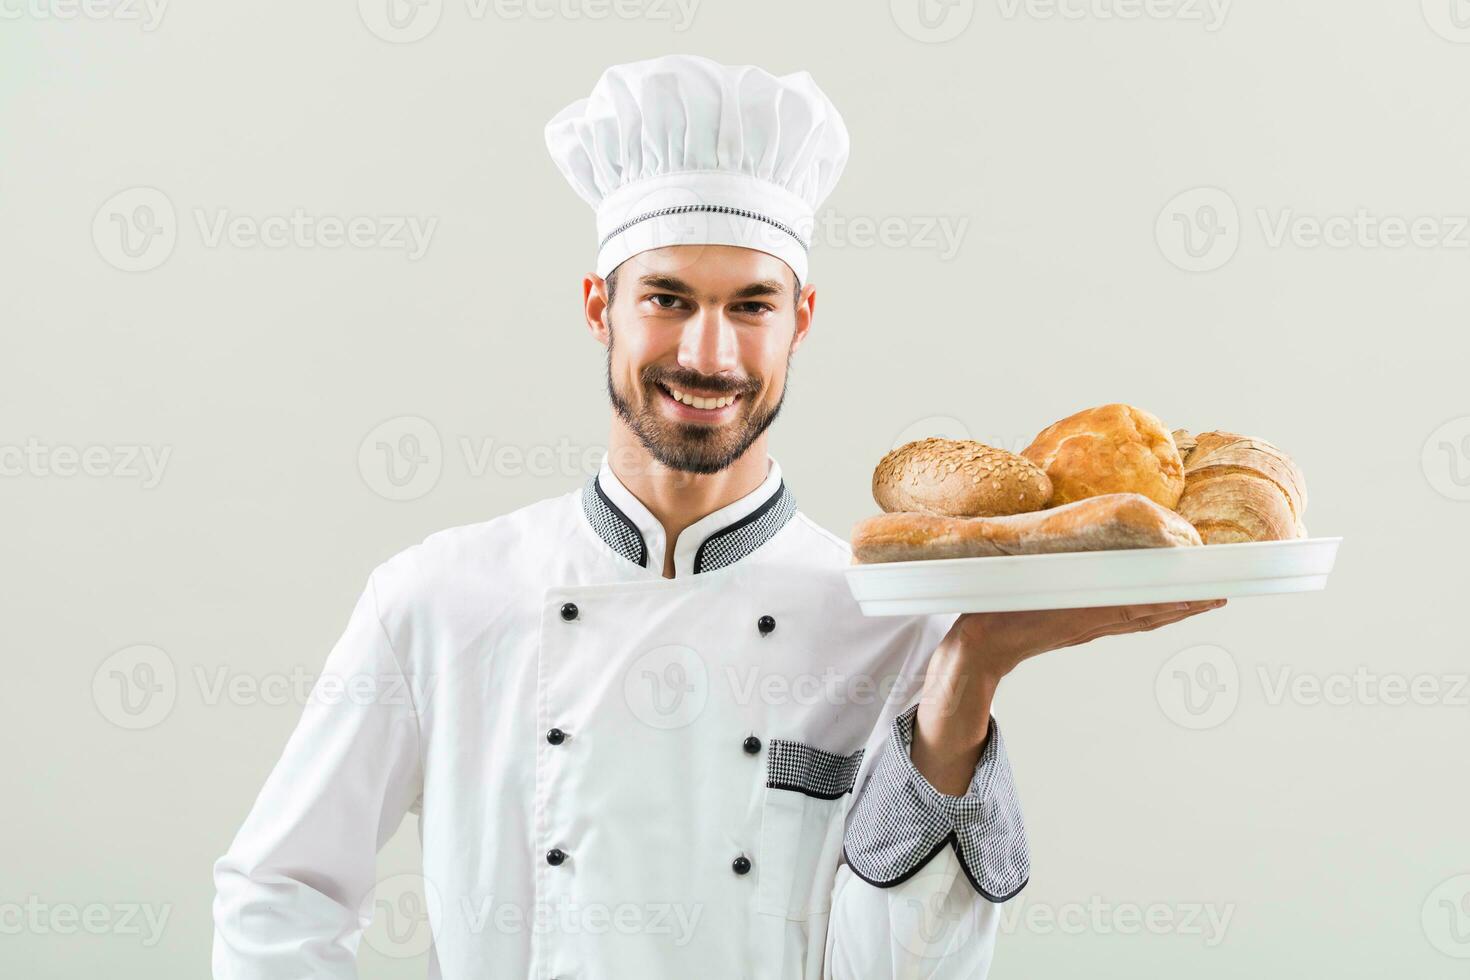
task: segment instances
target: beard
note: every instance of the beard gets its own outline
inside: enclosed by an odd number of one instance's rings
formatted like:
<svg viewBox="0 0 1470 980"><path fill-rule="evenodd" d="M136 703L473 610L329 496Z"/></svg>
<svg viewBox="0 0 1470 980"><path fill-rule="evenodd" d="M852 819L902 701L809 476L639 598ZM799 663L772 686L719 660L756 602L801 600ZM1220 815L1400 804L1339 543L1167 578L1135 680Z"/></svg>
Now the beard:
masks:
<svg viewBox="0 0 1470 980"><path fill-rule="evenodd" d="M762 411L749 398L764 387L758 378L747 379L743 384L722 379L707 379L686 370L648 365L638 375L642 389L641 406L636 406L630 394L620 391L614 381L611 366L615 332L609 315L609 342L607 350L607 389L612 406L654 460L669 469L691 474L712 474L728 468L767 430L777 417L789 386L791 356L788 351L786 376L788 383L775 405ZM727 394L740 394L737 413L730 421L716 425L671 420L657 407L659 382L676 388L682 386Z"/></svg>

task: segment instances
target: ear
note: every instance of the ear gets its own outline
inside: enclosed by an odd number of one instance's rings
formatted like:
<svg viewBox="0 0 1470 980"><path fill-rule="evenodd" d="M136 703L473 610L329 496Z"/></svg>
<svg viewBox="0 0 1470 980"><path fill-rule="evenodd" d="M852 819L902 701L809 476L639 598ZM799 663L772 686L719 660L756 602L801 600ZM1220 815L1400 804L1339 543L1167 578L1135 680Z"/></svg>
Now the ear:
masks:
<svg viewBox="0 0 1470 980"><path fill-rule="evenodd" d="M803 286L795 304L795 327L790 351L794 354L805 338L810 329L814 315L815 299L815 287L809 283Z"/></svg>
<svg viewBox="0 0 1470 980"><path fill-rule="evenodd" d="M597 341L605 347L609 344L610 333L608 323L608 304L606 280L594 274L590 274L584 278L583 288L584 296L584 314L589 330Z"/></svg>

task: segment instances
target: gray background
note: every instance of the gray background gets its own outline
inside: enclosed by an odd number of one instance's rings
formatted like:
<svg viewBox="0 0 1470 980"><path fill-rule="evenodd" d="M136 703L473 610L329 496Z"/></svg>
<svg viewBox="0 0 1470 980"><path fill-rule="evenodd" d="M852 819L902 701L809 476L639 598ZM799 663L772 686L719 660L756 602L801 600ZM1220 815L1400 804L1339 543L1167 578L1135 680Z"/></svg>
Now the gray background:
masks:
<svg viewBox="0 0 1470 980"><path fill-rule="evenodd" d="M1014 756L1034 852L1034 880L1010 907L993 977L1464 976L1470 944L1463 544L1470 521L1470 394L1466 394L1470 5L1459 0L1256 3L962 0L919 17L915 0L862 5L703 0L687 16L671 4L506 6L431 0L401 32L385 25L385 1L176 5L155 21L144 7L15 0L0 32L0 433L6 798L0 879L0 974L198 979L208 970L212 862L226 847L301 710L299 678L317 671L373 564L438 528L481 520L580 484L607 438L602 352L579 322L579 279L592 265L593 219L546 158L541 126L610 64L680 50L813 75L845 113L854 149L813 251L818 314L771 445L802 508L840 535L868 512L871 467L901 437L958 433L1016 449L1050 421L1092 404L1123 399L1191 429L1229 428L1278 442L1308 474L1310 531L1347 538L1328 592L1247 601L1156 634L1106 640L1029 662L1004 684L997 709ZM370 241L333 248L303 236L276 247L210 237L221 214L248 228L296 209L316 223L366 218ZM421 977L424 958L369 935L364 976ZM437 222L422 256L380 240L397 215ZM415 868L413 817L381 856L385 877ZM412 450L421 464L396 486L378 444ZM124 253L118 219L165 231ZM1313 222L1347 231L1334 245L1311 239ZM1418 704L1383 694L1418 678ZM131 457L168 452L160 476ZM953 248L926 229L961 231ZM1418 218L1419 240L1392 244Z"/></svg>

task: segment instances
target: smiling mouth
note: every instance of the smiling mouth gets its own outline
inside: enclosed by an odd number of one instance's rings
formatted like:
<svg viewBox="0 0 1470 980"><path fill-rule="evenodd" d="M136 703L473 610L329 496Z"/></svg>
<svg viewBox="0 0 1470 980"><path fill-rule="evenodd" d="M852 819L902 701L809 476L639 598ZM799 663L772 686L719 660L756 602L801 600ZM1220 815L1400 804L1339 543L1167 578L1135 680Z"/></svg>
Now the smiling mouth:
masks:
<svg viewBox="0 0 1470 980"><path fill-rule="evenodd" d="M717 418L725 414L741 398L739 394L726 393L722 394L701 394L687 391L658 381L656 385L666 401L670 403L678 413L686 417L703 418Z"/></svg>

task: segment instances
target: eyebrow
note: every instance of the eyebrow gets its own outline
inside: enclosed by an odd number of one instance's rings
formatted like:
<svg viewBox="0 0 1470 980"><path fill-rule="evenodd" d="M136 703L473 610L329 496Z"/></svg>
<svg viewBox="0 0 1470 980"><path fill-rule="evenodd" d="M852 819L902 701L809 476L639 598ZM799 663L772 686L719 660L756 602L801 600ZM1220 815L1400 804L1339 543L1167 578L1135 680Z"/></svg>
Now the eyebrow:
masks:
<svg viewBox="0 0 1470 980"><path fill-rule="evenodd" d="M692 286L677 277L659 274L648 274L639 278L640 285L673 293L688 296L696 295ZM766 296L779 296L784 294L784 284L774 280L758 280L743 287L732 295L731 299L745 299Z"/></svg>

